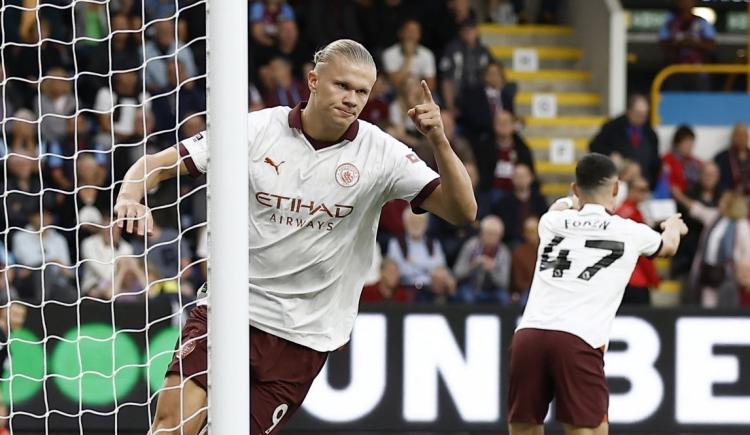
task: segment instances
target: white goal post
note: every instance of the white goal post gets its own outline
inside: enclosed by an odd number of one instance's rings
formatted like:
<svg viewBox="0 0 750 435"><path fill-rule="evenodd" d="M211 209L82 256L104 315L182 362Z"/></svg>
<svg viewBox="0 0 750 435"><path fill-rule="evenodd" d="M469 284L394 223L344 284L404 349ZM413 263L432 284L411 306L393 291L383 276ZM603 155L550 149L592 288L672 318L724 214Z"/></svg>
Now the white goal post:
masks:
<svg viewBox="0 0 750 435"><path fill-rule="evenodd" d="M23 434L146 433L154 415L157 396L164 391L164 375L175 352L178 363L196 347L182 341L179 332L190 310L200 304L195 291L205 280L203 267L208 259L208 431L216 435L250 432L248 176L248 2L240 0L1 0L0 5L0 347L0 432ZM158 226L152 235L127 234L119 229L114 204L126 171L144 155L161 151L206 129L209 146L208 182L178 177L147 189L148 175L136 180ZM172 168L189 158L182 154Z"/></svg>
<svg viewBox="0 0 750 435"><path fill-rule="evenodd" d="M249 368L248 215L249 197L247 135L248 85L248 32L247 5L245 1L208 0L208 138L210 146L208 194L209 260L209 432L217 434L249 434Z"/></svg>

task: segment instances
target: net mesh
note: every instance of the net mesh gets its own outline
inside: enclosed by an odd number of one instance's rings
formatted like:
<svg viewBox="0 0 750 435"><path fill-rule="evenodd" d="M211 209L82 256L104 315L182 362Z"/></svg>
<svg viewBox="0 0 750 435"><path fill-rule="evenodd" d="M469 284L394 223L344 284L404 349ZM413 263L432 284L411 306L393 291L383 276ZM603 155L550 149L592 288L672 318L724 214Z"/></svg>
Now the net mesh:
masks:
<svg viewBox="0 0 750 435"><path fill-rule="evenodd" d="M196 305L196 290L205 279L205 179L176 178L148 191L143 179L144 203L152 209L156 231L148 237L121 233L112 210L126 170L143 155L157 152L205 129L205 0L4 0L0 9L1 96L2 230L0 253L0 356L3 360L0 423L12 433L144 433L152 419L158 394L188 311Z"/></svg>

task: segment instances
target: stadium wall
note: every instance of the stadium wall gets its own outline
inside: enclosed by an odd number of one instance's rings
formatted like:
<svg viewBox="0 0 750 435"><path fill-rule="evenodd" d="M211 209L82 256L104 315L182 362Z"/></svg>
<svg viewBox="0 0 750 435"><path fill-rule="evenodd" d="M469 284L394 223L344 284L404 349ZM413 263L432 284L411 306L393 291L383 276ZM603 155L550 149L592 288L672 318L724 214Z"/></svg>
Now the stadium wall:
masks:
<svg viewBox="0 0 750 435"><path fill-rule="evenodd" d="M399 433L422 430L437 432L495 431L505 427L507 378L507 349L520 312L468 306L432 307L368 306L358 318L351 343L333 354L312 389L304 405L290 425L290 431L317 433L352 432L362 430ZM169 301L150 301L148 319L163 319L144 332L146 308L139 304L107 304L84 301L81 308L46 305L44 319L32 310L24 330L13 336L27 340L11 343L14 396L14 433L44 433L44 419L31 417L45 413L45 408L54 409L47 422L50 433L79 432L79 424L89 433L117 433L143 433L149 417L143 399L160 385L178 329L168 317ZM750 314L739 311L625 309L614 323L611 346L604 357L611 390L610 417L613 433L684 433L695 431L747 434L750 424ZM64 413L75 414L81 403L90 409L80 421ZM77 336L76 316L80 316L80 348L68 340ZM45 371L51 375L44 384L37 381ZM153 352L146 356L145 339ZM116 340L107 339L112 333L115 324Z"/></svg>
<svg viewBox="0 0 750 435"><path fill-rule="evenodd" d="M625 15L619 0L602 0L598 1L584 0L571 0L564 3L564 22L569 23L575 30L575 35L579 45L583 50L582 66L592 74L592 84L595 91L601 94L603 103L602 107L609 116L617 116L625 109L626 101L627 71L627 40Z"/></svg>

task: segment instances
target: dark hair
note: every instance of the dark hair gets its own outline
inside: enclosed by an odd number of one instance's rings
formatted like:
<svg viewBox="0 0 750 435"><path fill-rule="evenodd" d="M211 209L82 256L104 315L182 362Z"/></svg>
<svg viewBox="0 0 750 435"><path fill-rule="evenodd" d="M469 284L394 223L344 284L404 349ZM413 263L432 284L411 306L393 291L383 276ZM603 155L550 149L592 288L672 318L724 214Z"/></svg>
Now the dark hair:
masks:
<svg viewBox="0 0 750 435"><path fill-rule="evenodd" d="M578 188L586 192L590 192L598 188L606 183L606 181L617 175L617 168L610 158L602 154L594 153L589 153L579 160L576 167L576 184Z"/></svg>
<svg viewBox="0 0 750 435"><path fill-rule="evenodd" d="M690 126L682 124L678 127L675 132L673 137L672 144L673 147L677 146L679 143L688 138L695 139L695 134L693 130Z"/></svg>

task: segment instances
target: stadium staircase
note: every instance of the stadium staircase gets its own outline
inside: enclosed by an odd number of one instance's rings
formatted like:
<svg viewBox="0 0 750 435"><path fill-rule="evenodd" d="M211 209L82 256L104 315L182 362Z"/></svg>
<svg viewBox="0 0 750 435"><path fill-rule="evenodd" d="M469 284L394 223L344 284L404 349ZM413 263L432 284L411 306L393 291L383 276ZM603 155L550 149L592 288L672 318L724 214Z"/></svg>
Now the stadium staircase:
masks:
<svg viewBox="0 0 750 435"><path fill-rule="evenodd" d="M542 186L542 192L550 200L568 194L570 182L574 179L575 163L588 149L588 142L606 120L606 111L602 104L602 96L591 88L591 73L581 68L582 49L576 45L573 28L568 26L535 25L511 26L484 24L480 29L482 41L505 66L507 79L518 84L519 90L515 99L517 115L524 119L525 126L523 134L534 155L536 170ZM680 303L681 282L668 279L671 262L667 259L658 259L656 265L662 280L660 287L652 292L652 305L657 306L674 306ZM564 164L550 162L550 142L554 139L572 139L575 146L575 162ZM557 116L552 118L533 117L531 107L534 93L555 94L557 101ZM539 69L533 72L513 71L513 51L518 48L534 48L537 52Z"/></svg>
<svg viewBox="0 0 750 435"><path fill-rule="evenodd" d="M567 194L573 177L575 164L558 164L550 162L549 153L550 140L562 138L572 139L576 147L576 159L586 152L589 141L606 119L601 96L590 89L591 74L581 68L582 50L576 46L572 27L543 25L508 26L485 24L480 27L482 41L506 67L507 80L518 83L519 90L516 96L516 113L526 121L523 134L535 157L536 169L543 187L543 193L549 197L557 197ZM534 93L554 94L557 98L558 116L551 118L532 117L531 106ZM514 71L512 67L513 51L518 48L533 48L537 50L539 69L533 72Z"/></svg>

